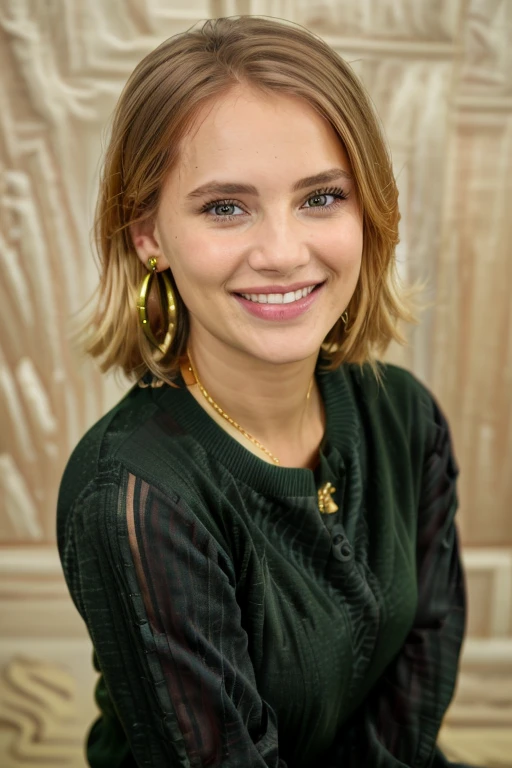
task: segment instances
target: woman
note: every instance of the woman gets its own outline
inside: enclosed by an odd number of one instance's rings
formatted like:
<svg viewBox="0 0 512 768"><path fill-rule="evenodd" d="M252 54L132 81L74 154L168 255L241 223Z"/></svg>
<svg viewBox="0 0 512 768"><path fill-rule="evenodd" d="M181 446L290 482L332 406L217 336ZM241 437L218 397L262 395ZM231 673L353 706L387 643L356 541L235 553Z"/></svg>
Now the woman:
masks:
<svg viewBox="0 0 512 768"><path fill-rule="evenodd" d="M394 261L399 213L391 164L367 96L350 68L324 43L300 27L254 17L208 20L201 29L175 36L147 56L134 71L119 101L105 163L97 214L97 235L103 270L88 351L139 380L127 396L85 435L70 460L61 485L58 512L58 544L70 592L91 634L99 677L96 695L101 715L89 734L87 749L90 766L224 766L289 768L446 766L435 739L453 692L464 625L464 588L455 525L457 471L446 420L429 392L407 371L377 362L377 356L398 336L396 321L413 319L399 292Z"/></svg>

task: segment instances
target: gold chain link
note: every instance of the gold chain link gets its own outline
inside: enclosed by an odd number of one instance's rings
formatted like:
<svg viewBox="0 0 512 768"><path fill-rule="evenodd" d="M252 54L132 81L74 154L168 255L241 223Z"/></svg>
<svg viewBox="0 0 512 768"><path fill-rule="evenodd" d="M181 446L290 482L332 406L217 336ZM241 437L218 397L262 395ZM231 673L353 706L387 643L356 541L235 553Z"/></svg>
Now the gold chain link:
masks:
<svg viewBox="0 0 512 768"><path fill-rule="evenodd" d="M280 460L267 449L254 437L242 427L219 406L207 391L200 380L189 352L187 352L190 365L189 370L194 376L197 384L202 394L207 401L216 411L220 415L240 432L244 437L250 441L268 456L276 466L280 464ZM332 494L337 490L331 483L327 483L317 491L319 509L322 514L331 514L339 509L332 498ZM313 377L308 388L307 400L309 400L313 382Z"/></svg>
<svg viewBox="0 0 512 768"><path fill-rule="evenodd" d="M190 365L189 370L194 376L201 392L210 405L226 420L250 441L266 454L276 465L280 464L280 460L267 449L255 438L242 427L223 410L214 400L204 387L199 378L191 357L190 353L187 352ZM313 379L312 377L307 394L307 400L309 400L313 383Z"/></svg>

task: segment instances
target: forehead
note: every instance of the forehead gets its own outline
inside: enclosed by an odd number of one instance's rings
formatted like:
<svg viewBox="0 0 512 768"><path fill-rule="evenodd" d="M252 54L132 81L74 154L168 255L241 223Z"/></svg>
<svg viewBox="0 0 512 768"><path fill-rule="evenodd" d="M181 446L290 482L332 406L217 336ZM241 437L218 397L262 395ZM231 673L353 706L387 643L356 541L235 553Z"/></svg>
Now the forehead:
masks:
<svg viewBox="0 0 512 768"><path fill-rule="evenodd" d="M308 102L294 95L264 94L244 86L232 90L221 97L216 97L200 109L189 132L181 144L177 178L194 182L210 174L223 172L227 174L241 176L245 173L271 174L275 177L279 174L298 176L316 172L340 164L349 171L348 160L341 141L332 127Z"/></svg>

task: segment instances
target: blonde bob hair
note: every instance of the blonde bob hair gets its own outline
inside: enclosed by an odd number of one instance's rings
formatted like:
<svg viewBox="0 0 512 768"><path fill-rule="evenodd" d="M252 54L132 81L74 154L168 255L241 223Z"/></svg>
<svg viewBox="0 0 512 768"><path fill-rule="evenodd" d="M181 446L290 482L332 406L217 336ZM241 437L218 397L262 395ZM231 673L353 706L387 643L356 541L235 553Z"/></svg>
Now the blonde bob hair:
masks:
<svg viewBox="0 0 512 768"><path fill-rule="evenodd" d="M155 382L172 382L186 349L189 329L188 314L170 273L177 304L177 326L172 345L164 356L158 356L140 328L136 306L141 283L147 271L137 256L129 229L131 224L152 218L158 210L160 190L167 175L180 160L180 143L190 130L202 106L239 84L246 84L266 94L292 94L303 99L331 124L348 154L363 215L363 250L361 271L356 288L347 308L350 321L346 327L340 318L327 335L323 344L329 370L345 362L370 363L375 371L378 355L384 352L392 339L405 342L396 325L399 320L414 322L411 305L397 276L394 253L398 238L398 194L388 151L368 95L348 64L322 40L298 25L252 15L206 20L200 28L174 35L140 61L125 85L114 113L110 138L101 175L94 230L101 270L97 301L85 330L85 348L91 355L101 357L101 369L121 368L127 376L138 378L149 370ZM165 329L166 321L156 311L157 325Z"/></svg>

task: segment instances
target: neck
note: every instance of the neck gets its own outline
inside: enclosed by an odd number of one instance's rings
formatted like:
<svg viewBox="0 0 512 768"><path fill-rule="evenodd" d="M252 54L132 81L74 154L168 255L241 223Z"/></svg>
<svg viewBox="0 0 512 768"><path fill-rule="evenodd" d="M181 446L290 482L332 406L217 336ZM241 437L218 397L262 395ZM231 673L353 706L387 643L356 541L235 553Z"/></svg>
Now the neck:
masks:
<svg viewBox="0 0 512 768"><path fill-rule="evenodd" d="M190 356L202 386L225 413L278 459L282 466L314 466L319 443L323 435L324 419L322 403L314 376L316 356L301 361L283 364L275 364L253 358L235 349L226 350L217 343L202 344L191 339L189 345ZM196 399L212 416L215 412L214 408L199 390L193 375L187 382ZM239 433L236 437L249 447L249 441ZM265 459L263 450L252 447L255 452ZM225 420L223 426L233 433L233 428Z"/></svg>

